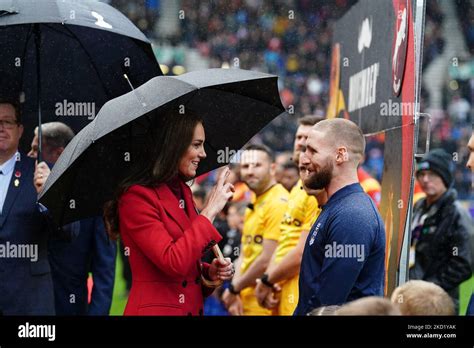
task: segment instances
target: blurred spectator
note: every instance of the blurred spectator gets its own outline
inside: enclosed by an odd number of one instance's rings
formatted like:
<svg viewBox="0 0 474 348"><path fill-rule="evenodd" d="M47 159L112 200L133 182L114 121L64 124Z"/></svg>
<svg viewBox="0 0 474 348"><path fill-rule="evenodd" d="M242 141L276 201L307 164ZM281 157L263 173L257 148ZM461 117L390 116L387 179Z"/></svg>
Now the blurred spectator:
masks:
<svg viewBox="0 0 474 348"><path fill-rule="evenodd" d="M459 0L455 2L457 7L458 12L458 16L461 22L461 26L464 33L467 45L471 55L474 55L474 8L472 0Z"/></svg>
<svg viewBox="0 0 474 348"><path fill-rule="evenodd" d="M243 181L239 181L234 185L235 191L233 201L236 202L250 202L254 196L254 194Z"/></svg>
<svg viewBox="0 0 474 348"><path fill-rule="evenodd" d="M283 169L280 180L280 182L289 192L293 188L298 181L299 179L299 173L298 166L292 161L288 161L283 165Z"/></svg>
<svg viewBox="0 0 474 348"><path fill-rule="evenodd" d="M350 302L344 305L335 311L335 315L341 315L345 316L350 315L368 315L372 316L377 315L401 315L400 309L388 299L380 297L372 296L370 297L360 298L360 299Z"/></svg>
<svg viewBox="0 0 474 348"><path fill-rule="evenodd" d="M381 186L379 182L368 174L361 165L358 167L357 173L360 184L365 192L370 196L378 208L380 206L381 196Z"/></svg>
<svg viewBox="0 0 474 348"><path fill-rule="evenodd" d="M455 306L451 297L439 286L433 283L421 280L410 280L410 281L396 288L392 294L391 301L395 304L399 306L402 315L422 315L426 316L441 315L456 315Z"/></svg>
<svg viewBox="0 0 474 348"><path fill-rule="evenodd" d="M454 124L464 124L469 121L468 116L471 109L469 102L458 94L455 94L453 97L451 102L448 107L448 112L451 117Z"/></svg>
<svg viewBox="0 0 474 348"><path fill-rule="evenodd" d="M284 165L290 161L292 160L292 153L289 151L287 151L276 155L275 160L275 180L279 183L281 183L281 181L284 169Z"/></svg>
<svg viewBox="0 0 474 348"><path fill-rule="evenodd" d="M243 202L235 202L230 204L229 209L228 207L227 221L229 229L224 237L222 251L225 257L230 257L233 263L240 253L240 245L241 235L243 228L245 212L247 208L247 204Z"/></svg>
<svg viewBox="0 0 474 348"><path fill-rule="evenodd" d="M196 209L199 211L200 211L204 208L205 204L206 196L206 192L204 189L200 188L193 190L193 197Z"/></svg>
<svg viewBox="0 0 474 348"><path fill-rule="evenodd" d="M102 216L97 216L77 221L63 227L63 231L68 234L67 238L50 238L48 245L48 257L50 264L54 290L55 309L56 315L108 315L111 306L115 271L116 243L110 241L104 227ZM72 129L60 122L50 122L42 125L42 158L53 165L74 136ZM48 166L43 161L37 165L35 173L35 184L39 194L50 173ZM36 128L28 157L36 159L38 154L38 128ZM90 271L92 275L93 285L89 302L87 283Z"/></svg>
<svg viewBox="0 0 474 348"><path fill-rule="evenodd" d="M222 241L218 244L224 256L225 257L229 257L233 263L240 253L240 243L244 220L245 212L247 205L245 202L235 202L230 204L227 210L227 224L229 228L223 235ZM228 284L224 284L221 288L217 289L211 296L205 299L204 310L205 315L227 315L228 313L224 305L221 301L222 294L225 288L227 288ZM209 258L212 260L213 257Z"/></svg>
<svg viewBox="0 0 474 348"><path fill-rule="evenodd" d="M453 299L456 306L458 305L459 290L458 286L464 281L471 277L471 254L470 237L473 227L469 213L457 202L456 191L452 188L453 176L450 168L452 161L451 156L441 149L434 149L424 156L418 165L416 176L426 196L417 202L413 210L412 235L410 255L410 279L418 279L432 282L442 287Z"/></svg>
<svg viewBox="0 0 474 348"><path fill-rule="evenodd" d="M310 316L321 316L332 315L336 315L336 311L342 306L334 305L330 305L328 306L324 306L316 308L310 311L307 315Z"/></svg>

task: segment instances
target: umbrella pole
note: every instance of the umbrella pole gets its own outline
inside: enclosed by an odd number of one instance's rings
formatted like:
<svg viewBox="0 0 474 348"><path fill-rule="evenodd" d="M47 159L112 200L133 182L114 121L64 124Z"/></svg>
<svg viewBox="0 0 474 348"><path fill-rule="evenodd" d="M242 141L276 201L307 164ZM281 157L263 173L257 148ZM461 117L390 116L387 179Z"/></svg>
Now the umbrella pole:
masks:
<svg viewBox="0 0 474 348"><path fill-rule="evenodd" d="M218 245L217 244L212 247L212 251L213 251L215 255L218 259L223 261L224 259L224 257Z"/></svg>
<svg viewBox="0 0 474 348"><path fill-rule="evenodd" d="M36 51L37 69L37 89L38 111L38 131L37 129L38 144L37 161L39 164L42 160L42 124L41 101L41 81L40 60L41 38L40 24L35 24L34 26Z"/></svg>

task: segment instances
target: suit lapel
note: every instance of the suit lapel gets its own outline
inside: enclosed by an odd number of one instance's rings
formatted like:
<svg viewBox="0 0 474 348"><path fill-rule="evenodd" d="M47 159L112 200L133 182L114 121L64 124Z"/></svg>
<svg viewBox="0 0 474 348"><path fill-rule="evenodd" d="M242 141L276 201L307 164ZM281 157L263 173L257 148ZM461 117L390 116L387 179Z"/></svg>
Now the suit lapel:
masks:
<svg viewBox="0 0 474 348"><path fill-rule="evenodd" d="M166 184L161 184L155 189L159 197L163 204L164 208L168 214L183 230L187 229L190 225L190 221L184 210L179 207L179 201L173 193ZM186 208L188 208L188 204L186 200L186 193L185 198Z"/></svg>
<svg viewBox="0 0 474 348"><path fill-rule="evenodd" d="M22 159L20 154L20 160L15 162L15 166L9 185L7 193L0 218L0 229L5 222L12 207L18 195L22 190L24 186L28 184L33 185L33 183L28 183L24 181L29 177L29 172L31 169L26 165L26 161ZM21 173L19 179L14 174L18 172Z"/></svg>

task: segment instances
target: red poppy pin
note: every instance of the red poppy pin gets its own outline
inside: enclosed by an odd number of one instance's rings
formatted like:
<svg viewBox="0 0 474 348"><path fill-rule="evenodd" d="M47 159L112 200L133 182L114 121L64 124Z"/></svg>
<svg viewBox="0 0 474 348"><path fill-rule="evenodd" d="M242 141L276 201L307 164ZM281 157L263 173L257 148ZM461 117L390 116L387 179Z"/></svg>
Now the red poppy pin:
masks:
<svg viewBox="0 0 474 348"><path fill-rule="evenodd" d="M15 173L15 177L18 178L22 177L21 176L21 172L17 170Z"/></svg>

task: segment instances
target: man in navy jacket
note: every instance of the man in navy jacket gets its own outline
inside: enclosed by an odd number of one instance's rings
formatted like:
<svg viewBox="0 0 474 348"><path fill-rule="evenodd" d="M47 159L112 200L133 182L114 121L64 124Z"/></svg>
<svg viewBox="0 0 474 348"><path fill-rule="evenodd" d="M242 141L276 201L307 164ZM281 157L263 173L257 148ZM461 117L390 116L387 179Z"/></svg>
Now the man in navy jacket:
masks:
<svg viewBox="0 0 474 348"><path fill-rule="evenodd" d="M20 113L18 107L14 102L6 101L0 101L0 247L0 314L7 315L54 315L54 302L53 287L47 253L47 240L51 231L44 216L40 212L37 203L37 193L33 184L33 176L35 168L35 161L18 152L19 141L23 132Z"/></svg>
<svg viewBox="0 0 474 348"><path fill-rule="evenodd" d="M114 281L115 267L116 244L109 239L104 227L102 217L94 217L75 222L63 227L67 238L54 238L49 241L49 259L51 266L54 288L56 315L108 315L111 305ZM58 122L42 124L42 156L46 162L54 164L66 146L74 135L73 131L65 124ZM50 172L49 167L45 162L40 162L37 167L35 175L35 184L39 194ZM37 129L34 135L29 156L33 158L37 158L38 144ZM91 298L92 302L88 303L88 293L87 282L90 271L92 273L93 283Z"/></svg>
<svg viewBox="0 0 474 348"><path fill-rule="evenodd" d="M365 143L363 134L359 127L351 121L343 119L331 119L318 122L309 133L302 162L309 171L304 183L309 188L317 190L325 188L328 196L328 200L309 233L302 258L299 283L299 302L293 315L304 315L318 307L330 305L339 305L366 296L383 296L384 284L385 232L383 222L372 200L363 190L358 181L357 168L364 155Z"/></svg>

